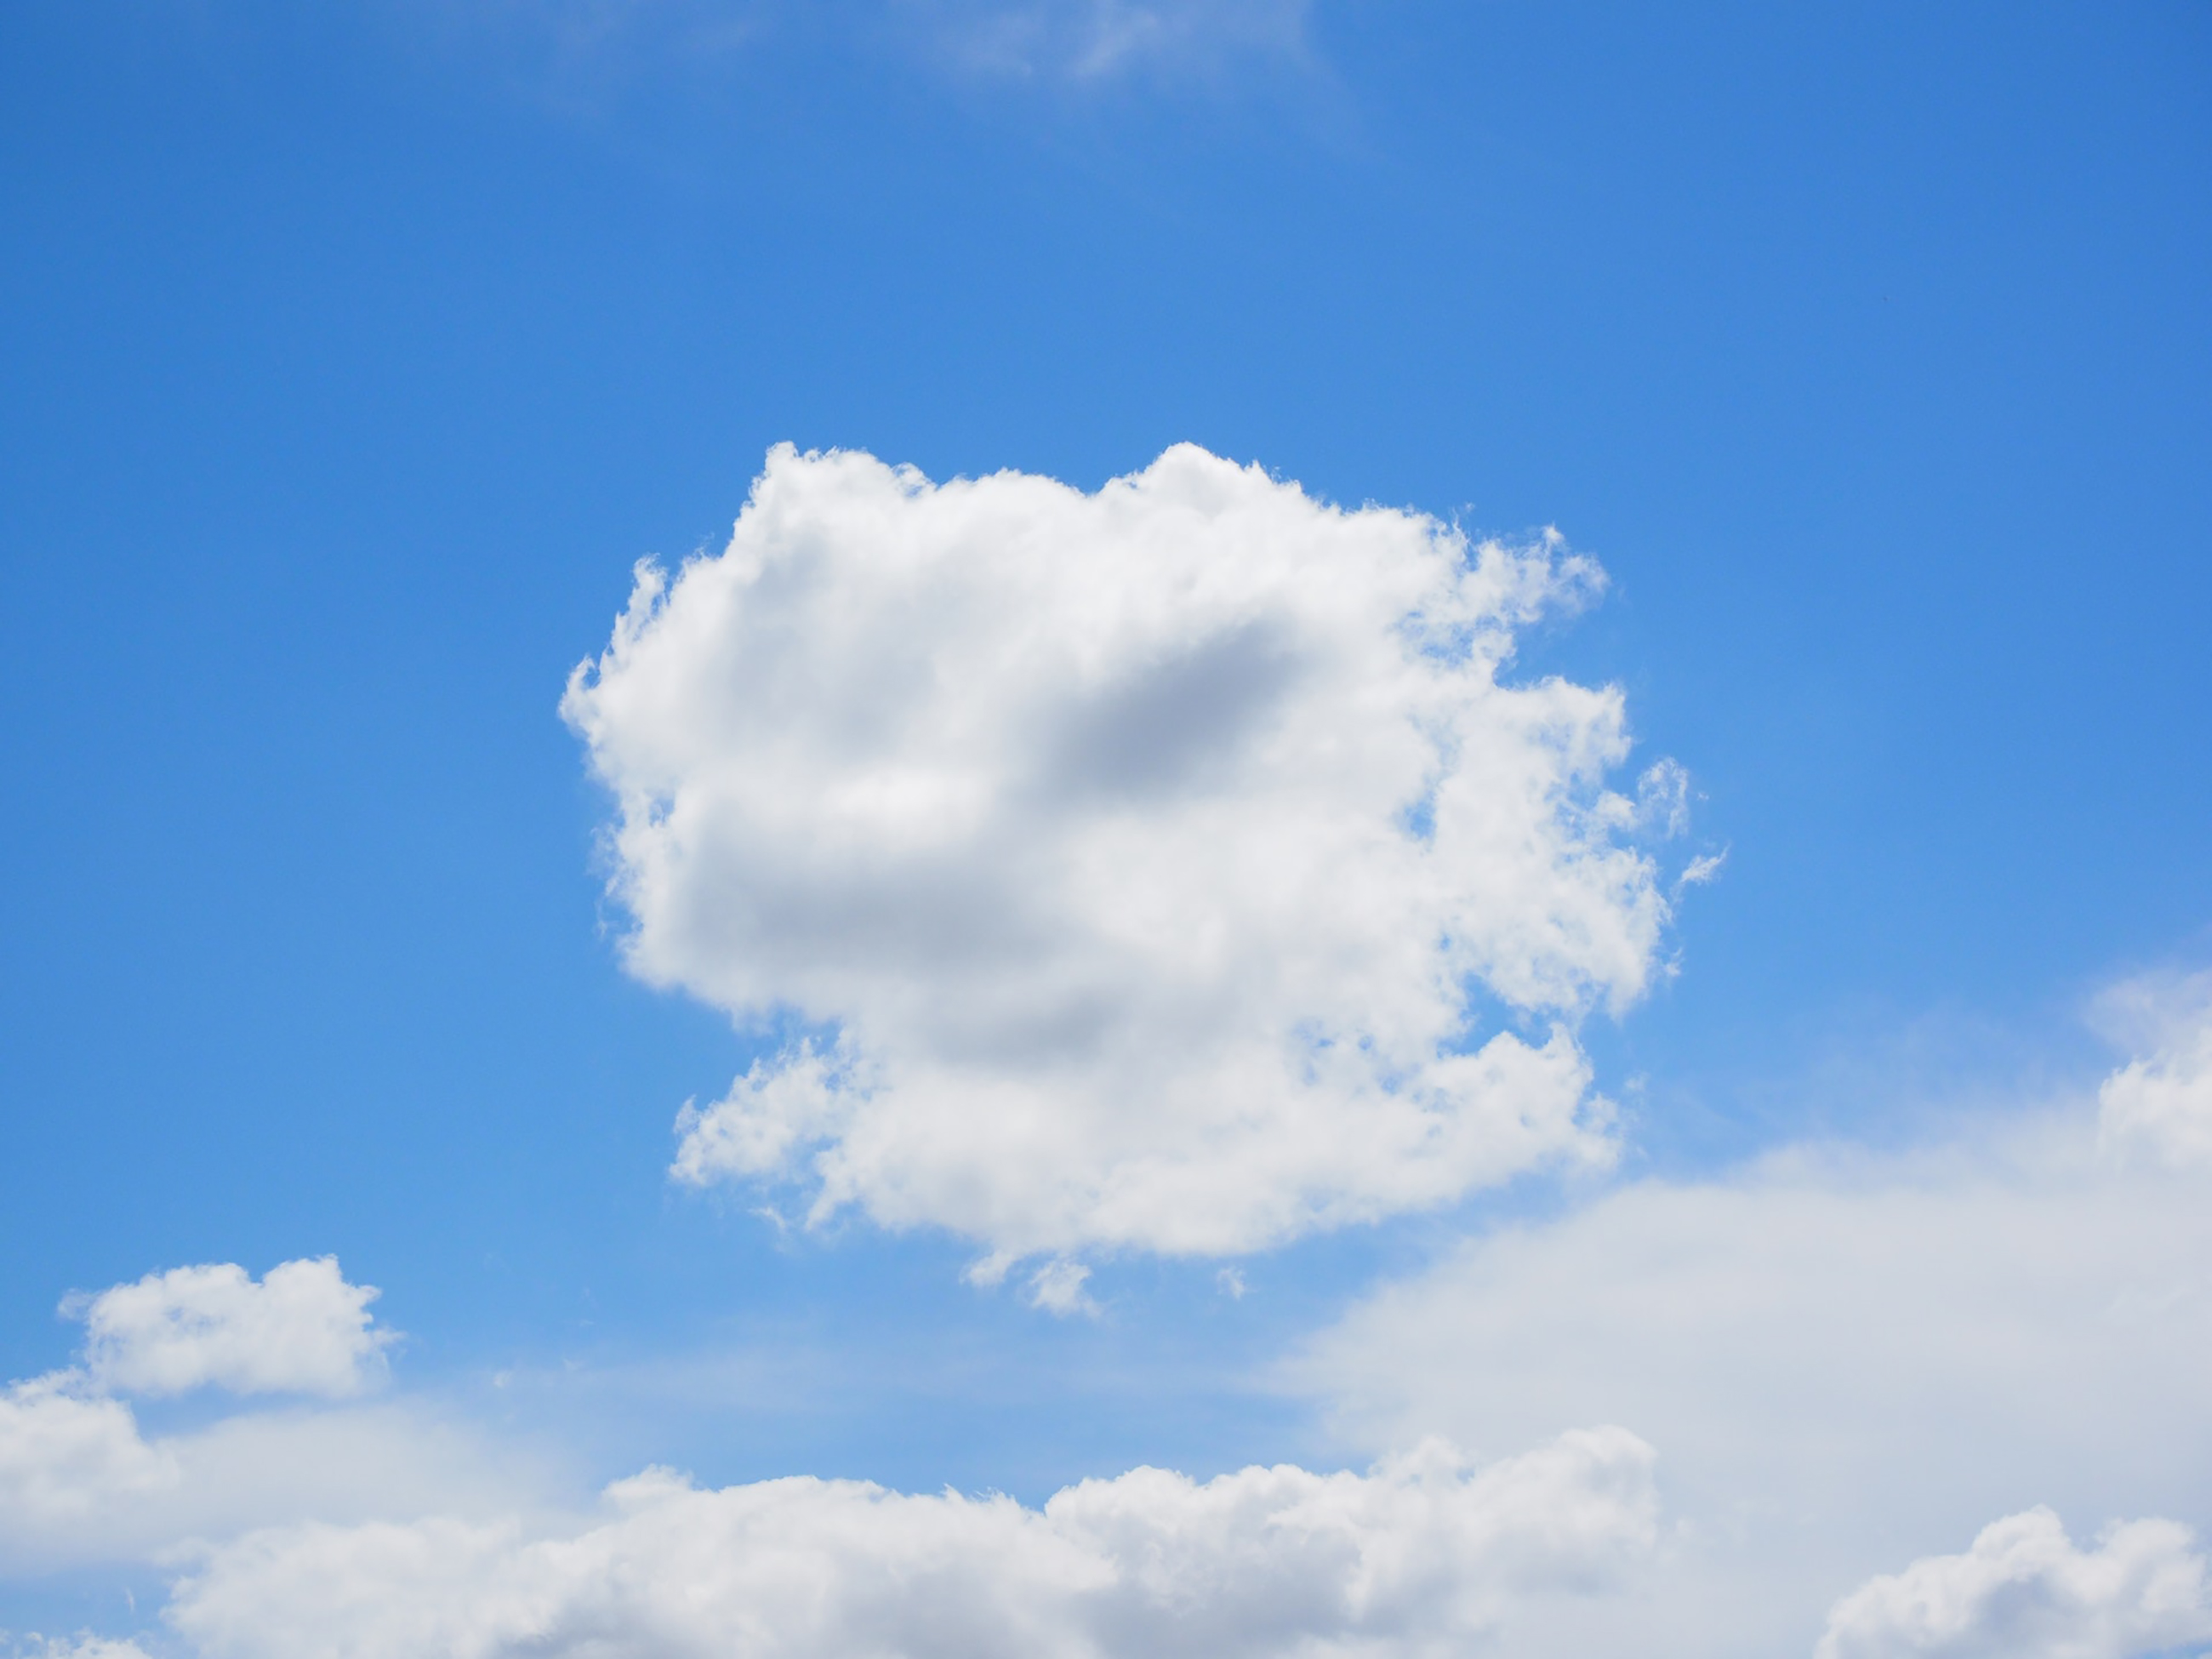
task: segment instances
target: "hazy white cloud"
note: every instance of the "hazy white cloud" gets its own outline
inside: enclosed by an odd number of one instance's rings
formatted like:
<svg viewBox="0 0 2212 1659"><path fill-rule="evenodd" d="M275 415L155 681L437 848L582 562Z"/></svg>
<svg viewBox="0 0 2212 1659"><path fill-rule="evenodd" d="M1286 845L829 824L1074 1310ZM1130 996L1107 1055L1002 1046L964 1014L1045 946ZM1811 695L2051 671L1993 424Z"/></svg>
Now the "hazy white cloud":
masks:
<svg viewBox="0 0 2212 1659"><path fill-rule="evenodd" d="M1139 72L1181 75L1213 70L1242 60L1300 60L1308 54L1307 0L894 0L890 14L918 27L940 53L963 68L988 74L1094 81Z"/></svg>
<svg viewBox="0 0 2212 1659"><path fill-rule="evenodd" d="M95 1392L81 1372L69 1371L9 1384L0 1395L0 1568L27 1552L43 1552L57 1535L80 1532L135 1505L144 1505L176 1488L182 1476L174 1453L146 1443L128 1407Z"/></svg>
<svg viewBox="0 0 2212 1659"><path fill-rule="evenodd" d="M1650 770L1640 805L1606 786L1629 749L1620 693L1553 680L1502 683L1518 630L1593 593L1601 574L1553 543L1478 545L1413 512L1329 507L1289 484L1184 445L1093 495L1018 473L939 485L860 453L773 452L726 551L667 575L647 565L606 653L576 672L562 706L620 807L611 837L633 970L758 1023L780 1018L820 1034L755 1066L724 1100L682 1116L678 1176L805 1179L817 1219L851 1204L885 1224L939 1224L1017 1256L1118 1244L1200 1254L1250 1250L1310 1230L1439 1203L1547 1162L1603 1163L1612 1145L1571 1026L1593 1005L1626 1006L1647 988L1668 913L1656 869L1628 840L1672 828L1686 798L1678 768Z"/></svg>
<svg viewBox="0 0 2212 1659"><path fill-rule="evenodd" d="M80 1371L16 1382L0 1393L0 1580L94 1564L162 1559L187 1540L226 1538L255 1528L313 1518L347 1521L443 1510L476 1515L509 1511L534 1500L544 1486L542 1472L422 1411L395 1407L246 1411L188 1433L149 1437L126 1403L99 1395Z"/></svg>
<svg viewBox="0 0 2212 1659"><path fill-rule="evenodd" d="M87 1633L70 1638L49 1638L33 1634L9 1648L8 1659L149 1659L149 1656L135 1641L106 1638ZM0 1633L0 1643L8 1639Z"/></svg>
<svg viewBox="0 0 2212 1659"><path fill-rule="evenodd" d="M1791 1152L1718 1180L1632 1182L1559 1218L1507 1227L1467 1243L1427 1273L1378 1292L1316 1341L1291 1370L1293 1382L1328 1403L1355 1443L1443 1431L1471 1444L1525 1443L1570 1421L1618 1421L1663 1449L1667 1505L1683 1527L1647 1597L1624 1597L1556 1651L1635 1642L1639 1653L1716 1658L1811 1650L1835 1597L1901 1559L1954 1547L1989 1517L2045 1504L2092 1516L2164 1512L2202 1523L2212 1490L2212 1422L2203 1392L2212 1370L2212 1210L2201 1181L2100 1164L2084 1114L1935 1150L1887 1157L1837 1149Z"/></svg>
<svg viewBox="0 0 2212 1659"><path fill-rule="evenodd" d="M1224 91L1262 75L1310 72L1318 65L1308 26L1309 0L397 0L418 28L450 43L495 51L561 107L592 110L656 84L665 89L765 54L814 49L890 61L908 70L971 86L1032 87L1063 99L1121 89L1131 84Z"/></svg>
<svg viewBox="0 0 2212 1659"><path fill-rule="evenodd" d="M584 1531L529 1539L518 1526L447 1522L272 1530L225 1547L179 1586L166 1617L210 1659L343 1653L351 1659L649 1653L668 1659L744 1651L834 1659L894 1652L912 1659L1078 1659L1457 1654L1510 1626L1522 1606L1605 1586L1650 1551L1656 1532L1650 1449L1623 1431L1574 1432L1534 1452L1480 1470L1439 1443L1358 1474L1253 1468L1204 1483L1153 1468L1069 1487L1034 1511L1003 1497L906 1496L861 1483L794 1478L708 1492L656 1470L609 1488L605 1519Z"/></svg>
<svg viewBox="0 0 2212 1659"><path fill-rule="evenodd" d="M2208 1597L2206 1564L2189 1528L2168 1521L2144 1520L2110 1527L2093 1552L2075 1548L2054 1512L2041 1506L1990 1524L1965 1553L1920 1559L1901 1573L1877 1577L1841 1601L1832 1612L1816 1659L1905 1659L1905 1656L1941 1656L1942 1659L2124 1659L2212 1639L2212 1597Z"/></svg>
<svg viewBox="0 0 2212 1659"><path fill-rule="evenodd" d="M2100 1023L2130 1046L2147 1051L2107 1078L2100 1091L2100 1139L2107 1153L2124 1159L2145 1158L2178 1167L2212 1167L2212 971L2190 976L2155 975L2130 980L2110 990L2098 1002Z"/></svg>
<svg viewBox="0 0 2212 1659"><path fill-rule="evenodd" d="M63 1310L87 1325L86 1365L94 1382L111 1390L161 1395L213 1385L240 1394L290 1392L336 1397L356 1394L382 1378L392 1332L374 1329L368 1304L380 1294L375 1288L347 1283L333 1257L281 1263L258 1282L235 1263L179 1267L92 1295L73 1295Z"/></svg>
<svg viewBox="0 0 2212 1659"><path fill-rule="evenodd" d="M219 1538L274 1522L447 1510L511 1510L543 1485L536 1471L416 1409L295 1405L236 1413L184 1433L149 1437L117 1389L162 1395L209 1382L240 1393L349 1394L381 1371L385 1334L368 1329L370 1288L349 1285L329 1259L285 1263L258 1284L230 1264L179 1269L64 1304L88 1324L86 1364L0 1388L0 1578L95 1563L152 1559L190 1539Z"/></svg>
<svg viewBox="0 0 2212 1659"><path fill-rule="evenodd" d="M1085 1289L1091 1276L1090 1268L1061 1258L1047 1262L1032 1275L1030 1283L1031 1304L1060 1315L1098 1311Z"/></svg>

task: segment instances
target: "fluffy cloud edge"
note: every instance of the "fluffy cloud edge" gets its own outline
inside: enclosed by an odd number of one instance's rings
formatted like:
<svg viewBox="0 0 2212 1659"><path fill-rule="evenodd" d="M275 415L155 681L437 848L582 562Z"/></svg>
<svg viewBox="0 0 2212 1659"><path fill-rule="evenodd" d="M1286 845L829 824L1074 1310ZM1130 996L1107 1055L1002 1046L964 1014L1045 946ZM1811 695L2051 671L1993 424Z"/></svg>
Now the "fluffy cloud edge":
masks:
<svg viewBox="0 0 2212 1659"><path fill-rule="evenodd" d="M63 1314L86 1324L85 1367L92 1384L104 1390L151 1395L177 1395L210 1385L239 1395L287 1393L342 1398L365 1393L386 1380L388 1351L399 1334L374 1326L368 1307L381 1294L376 1287L348 1283L334 1255L281 1262L258 1281L235 1263L200 1264L158 1272L96 1293L73 1292L62 1304Z"/></svg>

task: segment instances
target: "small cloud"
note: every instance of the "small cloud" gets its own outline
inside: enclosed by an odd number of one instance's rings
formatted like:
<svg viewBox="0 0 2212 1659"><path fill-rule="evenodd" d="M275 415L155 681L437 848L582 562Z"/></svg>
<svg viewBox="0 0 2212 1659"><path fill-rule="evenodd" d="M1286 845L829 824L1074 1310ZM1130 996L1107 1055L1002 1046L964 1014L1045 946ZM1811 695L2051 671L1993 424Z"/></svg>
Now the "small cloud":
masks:
<svg viewBox="0 0 2212 1659"><path fill-rule="evenodd" d="M1690 778L1686 769L1670 758L1662 758L1638 776L1635 814L1637 824L1646 833L1671 838L1686 832L1690 820Z"/></svg>
<svg viewBox="0 0 2212 1659"><path fill-rule="evenodd" d="M257 1282L238 1264L210 1264L175 1268L94 1294L76 1292L63 1301L62 1313L87 1325L86 1362L90 1378L101 1389L152 1395L176 1395L210 1384L238 1394L295 1393L340 1397L356 1394L383 1379L386 1349L398 1339L396 1332L374 1328L368 1306L380 1294L375 1287L347 1283L334 1256L283 1262Z"/></svg>
<svg viewBox="0 0 2212 1659"><path fill-rule="evenodd" d="M1031 1305L1063 1317L1079 1312L1095 1316L1100 1310L1083 1289L1091 1276L1091 1268L1060 1257L1046 1264L1030 1279Z"/></svg>
<svg viewBox="0 0 2212 1659"><path fill-rule="evenodd" d="M1716 878L1728 859L1729 849L1725 848L1718 854L1694 857L1676 879L1672 895L1678 899L1683 892L1692 887L1709 884Z"/></svg>
<svg viewBox="0 0 2212 1659"><path fill-rule="evenodd" d="M1248 1293L1249 1286L1243 1273L1240 1269L1232 1267L1221 1269L1217 1274L1217 1284L1221 1292L1235 1299L1241 1299Z"/></svg>
<svg viewBox="0 0 2212 1659"><path fill-rule="evenodd" d="M969 1264L962 1275L963 1281L980 1288L995 1288L1003 1283L1016 1259L1011 1252L994 1251Z"/></svg>

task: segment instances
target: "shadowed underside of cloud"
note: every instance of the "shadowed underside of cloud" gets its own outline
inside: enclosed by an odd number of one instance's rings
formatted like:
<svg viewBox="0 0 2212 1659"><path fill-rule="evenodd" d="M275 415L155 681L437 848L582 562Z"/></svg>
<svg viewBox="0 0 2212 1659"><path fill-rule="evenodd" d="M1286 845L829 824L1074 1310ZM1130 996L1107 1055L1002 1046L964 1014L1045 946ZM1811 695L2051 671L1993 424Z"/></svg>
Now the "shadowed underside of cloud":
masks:
<svg viewBox="0 0 2212 1659"><path fill-rule="evenodd" d="M526 1541L515 1528L447 1522L288 1529L254 1535L219 1551L177 1589L168 1621L210 1659L268 1659L325 1652L360 1659L635 1654L696 1659L741 1652L831 1659L876 1653L908 1659L1233 1659L1241 1655L1457 1654L1506 1628L1521 1602L1601 1588L1650 1551L1656 1532L1649 1449L1623 1431L1589 1431L1477 1473L1448 1447L1434 1443L1361 1475L1254 1468L1203 1484L1153 1468L1066 1488L1035 1511L1001 1497L903 1496L866 1484L798 1478L708 1492L656 1471L610 1488L608 1519L581 1533Z"/></svg>
<svg viewBox="0 0 2212 1659"><path fill-rule="evenodd" d="M1520 629L1595 591L1599 572L1551 544L1477 546L1415 513L1331 508L1289 484L1184 445L1093 495L1017 473L939 485L860 453L773 452L726 551L668 576L648 566L605 653L577 672L562 706L620 808L611 837L633 970L758 1023L779 1013L825 1035L759 1063L720 1103L684 1116L679 1177L804 1177L817 1218L852 1204L886 1225L944 1225L1012 1256L1104 1245L1214 1254L1265 1247L1310 1230L1440 1203L1548 1162L1604 1163L1612 1148L1572 1024L1592 1005L1626 1006L1647 988L1668 911L1655 866L1630 843L1640 821L1669 828L1681 801L1679 769L1652 769L1641 806L1606 785L1629 746L1618 691L1500 679ZM1478 997L1522 1024L1477 1030Z"/></svg>

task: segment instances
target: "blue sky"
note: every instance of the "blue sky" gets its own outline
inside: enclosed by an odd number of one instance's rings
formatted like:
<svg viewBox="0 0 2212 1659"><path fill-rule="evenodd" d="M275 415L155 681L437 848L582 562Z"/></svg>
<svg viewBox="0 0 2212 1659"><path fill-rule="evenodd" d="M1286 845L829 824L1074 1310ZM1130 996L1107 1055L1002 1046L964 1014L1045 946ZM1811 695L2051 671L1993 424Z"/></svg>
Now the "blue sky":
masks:
<svg viewBox="0 0 2212 1659"><path fill-rule="evenodd" d="M2205 683L2212 535L2212 18L2199 6L1731 7L580 3L97 3L0 15L0 544L7 550L9 945L0 974L0 1376L65 1368L86 1337L57 1303L179 1266L336 1257L398 1332L386 1394L580 1492L658 1462L715 1486L799 1473L1043 1498L1149 1462L1206 1478L1254 1462L1363 1467L1399 1431L1348 1428L1373 1392L1311 1357L1493 1226L1578 1216L1639 1182L1687 1191L1817 1142L1886 1157L2064 1114L2131 1057L2178 1076L2187 1039L2112 1037L2112 987L2192 982L2212 927L2212 702ZM605 648L639 559L718 551L775 443L909 462L939 482L1017 469L1093 491L1187 441L1335 503L1407 508L1507 539L1554 526L1610 577L1601 603L1523 629L1508 680L1619 686L1637 745L1620 777L1671 756L1694 793L1664 871L1725 851L1717 878L1680 896L1648 996L1577 1027L1600 1089L1623 1107L1614 1176L1523 1175L1387 1218L1223 1257L1093 1251L1095 1315L1059 1318L959 1279L978 1244L943 1224L776 1229L749 1187L671 1182L678 1107L714 1101L763 1049L708 997L626 973L603 788L558 705L572 668ZM165 1571L125 1553L0 1582L0 1629L135 1632ZM1966 1546L1995 1509L1930 1544L1911 1537L1773 1626L1808 1650L1831 1603L1870 1574ZM206 1392L139 1407L149 1431L185 1433L225 1410ZM2203 1528L2148 1488L2071 1523L2162 1515ZM1524 1449L1437 1419L1488 1457Z"/></svg>

